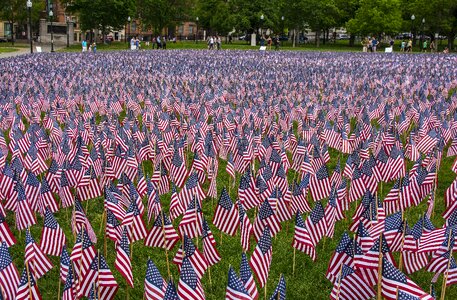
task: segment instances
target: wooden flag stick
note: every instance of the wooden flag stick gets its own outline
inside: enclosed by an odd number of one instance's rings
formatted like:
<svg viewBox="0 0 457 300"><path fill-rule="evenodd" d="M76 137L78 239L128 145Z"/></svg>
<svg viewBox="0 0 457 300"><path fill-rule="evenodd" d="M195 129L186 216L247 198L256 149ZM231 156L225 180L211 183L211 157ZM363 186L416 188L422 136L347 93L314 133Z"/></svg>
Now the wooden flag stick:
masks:
<svg viewBox="0 0 457 300"><path fill-rule="evenodd" d="M280 300L281 291L282 290L278 288L278 294L276 296L276 300ZM282 274L280 274L279 278L279 282L280 282Z"/></svg>
<svg viewBox="0 0 457 300"><path fill-rule="evenodd" d="M378 300L382 300L382 261L383 257L382 248L382 237L383 235L381 233L379 240L379 254L378 269L378 273L377 292L377 298Z"/></svg>
<svg viewBox="0 0 457 300"><path fill-rule="evenodd" d="M163 226L165 226L164 222L165 224L164 214L163 210L161 211L162 215L162 230L164 239L165 253L166 255L167 269L169 279L171 276L170 272L170 268L168 254L168 249L166 236L165 227Z"/></svg>
<svg viewBox="0 0 457 300"><path fill-rule="evenodd" d="M399 270L402 271L403 261L403 250L405 237L406 227L406 219L404 217L404 212L402 211L403 226L402 238L401 243L400 253L399 264Z"/></svg>
<svg viewBox="0 0 457 300"><path fill-rule="evenodd" d="M97 261L98 259L97 263L98 267L97 272L97 291L98 299L101 299L100 286L100 252L101 251L97 250Z"/></svg>
<svg viewBox="0 0 457 300"><path fill-rule="evenodd" d="M268 299L267 298L267 282L265 282L264 291L264 300Z"/></svg>
<svg viewBox="0 0 457 300"><path fill-rule="evenodd" d="M31 300L33 299L32 297L32 293L31 288L30 277L29 264L30 263L26 262L26 266L27 278L29 293L29 299Z"/></svg>
<svg viewBox="0 0 457 300"><path fill-rule="evenodd" d="M446 287L451 260L453 258L452 253L452 249L450 241L451 240L452 232L452 228L449 233L448 242L448 251L450 251L449 257L446 270L444 276L441 293L441 300L444 300L445 298Z"/></svg>
<svg viewBox="0 0 457 300"><path fill-rule="evenodd" d="M56 299L60 300L61 296L60 294L61 286L61 281L62 281L59 277L58 284L58 298ZM4 299L3 297L2 299Z"/></svg>
<svg viewBox="0 0 457 300"><path fill-rule="evenodd" d="M340 291L342 278L342 274L343 264L341 264L339 274L338 284L337 289L336 300L339 300L340 295Z"/></svg>
<svg viewBox="0 0 457 300"><path fill-rule="evenodd" d="M221 230L220 232L220 242L221 246L223 242L223 234Z"/></svg>
<svg viewBox="0 0 457 300"><path fill-rule="evenodd" d="M198 232L197 221L197 201L196 196L194 193L194 197L195 211L194 209L195 213L195 226L196 232ZM198 236L196 239L196 246L198 249Z"/></svg>
<svg viewBox="0 0 457 300"><path fill-rule="evenodd" d="M208 269L209 281L210 285L212 285L211 272L211 268L209 265Z"/></svg>
<svg viewBox="0 0 457 300"><path fill-rule="evenodd" d="M296 248L294 248L293 251L293 276L295 272L296 253Z"/></svg>

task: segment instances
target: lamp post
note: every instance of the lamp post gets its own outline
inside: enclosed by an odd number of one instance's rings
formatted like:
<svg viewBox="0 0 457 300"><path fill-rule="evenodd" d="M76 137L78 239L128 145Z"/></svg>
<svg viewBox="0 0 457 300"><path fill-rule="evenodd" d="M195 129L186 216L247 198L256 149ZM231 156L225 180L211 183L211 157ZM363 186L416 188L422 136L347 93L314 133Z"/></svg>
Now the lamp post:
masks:
<svg viewBox="0 0 457 300"><path fill-rule="evenodd" d="M69 31L70 17L68 16L66 17L67 29L67 49L70 45L69 40Z"/></svg>
<svg viewBox="0 0 457 300"><path fill-rule="evenodd" d="M31 25L32 25L31 19L31 15L32 1L30 0L28 0L26 4L28 12L29 20L29 30L30 48L30 53L33 53L32 33L32 29Z"/></svg>
<svg viewBox="0 0 457 300"><path fill-rule="evenodd" d="M195 42L197 45L198 35L198 26L199 18L197 15L196 20L196 31L195 38Z"/></svg>
<svg viewBox="0 0 457 300"><path fill-rule="evenodd" d="M422 21L421 36L420 41L420 45L418 46L423 47L424 35L425 17L424 19L423 17Z"/></svg>
<svg viewBox="0 0 457 300"><path fill-rule="evenodd" d="M413 45L415 45L415 41L414 26L415 15L413 15L415 14L411 15L411 32ZM412 52L412 49L411 50Z"/></svg>
<svg viewBox="0 0 457 300"><path fill-rule="evenodd" d="M51 52L54 52L54 48L53 31L53 12L52 7L49 12L49 16L51 25Z"/></svg>
<svg viewBox="0 0 457 300"><path fill-rule="evenodd" d="M128 16L127 21L128 21L128 25L126 39L127 41L128 49L130 49L130 45L129 47L130 42L129 38L130 32L130 26L131 18L132 17Z"/></svg>
<svg viewBox="0 0 457 300"><path fill-rule="evenodd" d="M264 16L263 13L260 17L260 38L261 46L263 46L263 26Z"/></svg>

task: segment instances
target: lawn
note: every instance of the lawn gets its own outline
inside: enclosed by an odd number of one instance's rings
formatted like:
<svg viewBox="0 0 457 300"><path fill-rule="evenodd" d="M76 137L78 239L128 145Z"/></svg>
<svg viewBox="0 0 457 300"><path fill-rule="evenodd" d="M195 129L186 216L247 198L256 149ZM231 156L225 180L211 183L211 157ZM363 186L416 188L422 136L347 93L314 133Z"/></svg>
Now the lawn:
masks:
<svg viewBox="0 0 457 300"><path fill-rule="evenodd" d="M345 214L345 218L336 224L334 237L321 240L317 247L317 259L314 263L309 257L300 252L295 253L291 246L294 232L294 219L282 223L282 229L272 242L273 256L266 294L271 296L279 279L280 274L284 274L287 286L287 299L328 299L333 285L325 277L329 261L343 233L349 229L358 201L352 203L350 209ZM96 248L104 255L120 287L115 299L142 299L147 259L151 258L160 270L162 276L167 278L167 256L170 263L171 276L177 284L179 277L177 267L171 263L180 243L168 254L162 249L147 247L140 241L133 243L131 249L131 259L133 267L134 289L128 288L125 280L114 267L116 254L114 243L104 236L105 223L103 216L103 197L83 202L83 207L97 236ZM217 243L217 249L222 257L221 261L207 271L202 281L207 299L212 300L224 299L229 266L233 266L238 273L241 254L240 233L233 237L221 233L212 223L215 208L217 204L217 199L206 199L203 203L203 213L210 226ZM438 184L435 201L436 205L432 219L435 226L440 227L445 223L441 215L445 211L444 197L445 191L457 176L450 170L455 157L445 157L449 145L445 148L438 176ZM58 299L57 293L62 294L63 286L59 280L59 257L51 257L54 268L37 282L44 299ZM18 242L9 250L20 273L24 266L25 233L14 229L15 215L9 211L7 215L7 222ZM220 159L217 177L217 191L219 196L223 188L227 188L233 201L236 201L240 174L237 175L235 188L230 188L231 179L226 171L227 161ZM75 244L75 238L71 230L72 208L61 209L55 214L56 218L66 235L69 249ZM427 209L427 201L423 200L419 206L405 210L405 217L411 227ZM422 270L408 276L427 292L433 274ZM327 165L329 170L333 171L339 158L343 167L347 156L329 148L330 161ZM43 219L37 214L37 224L31 227L31 233L37 243L41 238ZM387 195L393 183L380 184L378 195L382 199ZM457 299L457 286L453 285L446 290L446 299ZM169 212L170 193L159 197L165 212ZM101 50L120 50L126 44L114 44L110 46L99 45ZM153 172L151 161L146 161L141 166L150 178ZM193 156L192 152L186 152L187 167L190 168ZM289 184L293 181L296 172L289 171L287 175ZM118 115L121 122L126 117L127 111L125 109ZM256 242L251 236L251 247L248 257L252 254ZM152 222L147 224L147 213L142 217L148 229L152 228ZM354 131L356 122L354 117L350 123L350 132ZM5 130L4 135L6 142L10 142L9 136L10 130ZM442 275L436 285L439 298ZM248 214L252 223L254 219L254 210L250 210ZM139 127L144 126L141 113L138 117ZM173 225L176 230L181 218L173 220ZM294 135L297 135L297 121L293 122ZM201 239L194 239L195 243L202 249ZM191 43L176 43L184 47L191 46ZM78 46L72 46L69 50L80 51ZM447 101L457 91L453 90L449 93ZM207 191L209 182L203 183L203 189ZM96 125L100 125L101 117L95 118ZM82 57L82 55L64 54L70 57ZM233 48L250 47L236 44ZM259 289L262 300L265 291ZM408 161L408 169L412 168L412 162ZM196 44L204 50L205 44ZM25 126L27 130L29 126L24 117ZM302 218L307 219L309 214L305 213ZM259 167L259 161L256 161L256 171ZM143 202L147 208L147 200L143 198ZM296 263L294 272L293 265L294 257ZM309 199L309 203L313 207L313 200ZM10 162L11 152L6 159ZM287 153L290 161L292 153ZM327 205L327 200L323 200L323 205ZM59 124L63 128L65 124Z"/></svg>

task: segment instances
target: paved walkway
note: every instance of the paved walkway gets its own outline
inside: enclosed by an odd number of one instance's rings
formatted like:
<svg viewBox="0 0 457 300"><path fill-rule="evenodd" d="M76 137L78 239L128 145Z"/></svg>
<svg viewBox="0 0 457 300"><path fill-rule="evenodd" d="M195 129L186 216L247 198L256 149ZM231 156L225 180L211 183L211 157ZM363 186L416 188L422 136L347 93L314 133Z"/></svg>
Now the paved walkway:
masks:
<svg viewBox="0 0 457 300"><path fill-rule="evenodd" d="M30 53L30 47L21 47L19 48L15 48L19 50L18 51L2 53L0 53L0 59L3 58L13 57ZM43 44L41 45L36 43L35 42L33 50L35 54L36 52L36 46L38 46L42 48L42 53L49 53L51 49L51 45L49 44ZM56 46L55 44L54 49L56 51L65 47L65 46L60 45ZM23 46L23 44L20 45Z"/></svg>

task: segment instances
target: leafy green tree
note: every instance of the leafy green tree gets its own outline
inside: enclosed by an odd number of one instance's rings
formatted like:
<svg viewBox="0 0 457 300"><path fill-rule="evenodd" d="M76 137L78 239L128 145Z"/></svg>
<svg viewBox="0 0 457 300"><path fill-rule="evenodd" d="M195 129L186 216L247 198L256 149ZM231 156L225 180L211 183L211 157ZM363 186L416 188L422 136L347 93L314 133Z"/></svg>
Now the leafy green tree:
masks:
<svg viewBox="0 0 457 300"><path fill-rule="evenodd" d="M157 35L163 28L170 27L174 27L178 23L188 20L191 20L190 16L190 12L193 6L193 2L190 0L141 0L137 5L137 10L141 20L144 24L151 27Z"/></svg>
<svg viewBox="0 0 457 300"><path fill-rule="evenodd" d="M378 35L383 33L388 34L393 34L398 33L402 25L401 4L400 0L360 0L360 6L356 12L355 17L347 22L347 28L349 32L363 35L374 34Z"/></svg>

